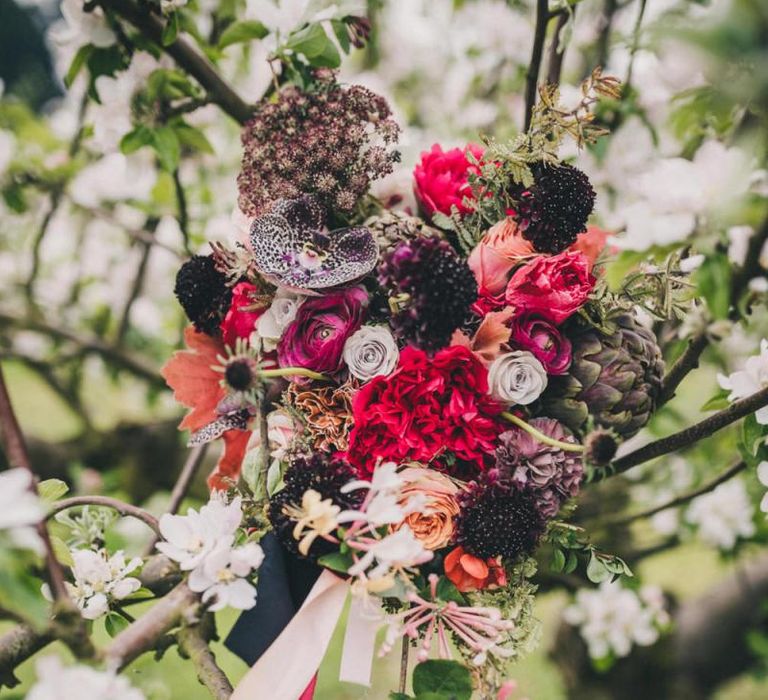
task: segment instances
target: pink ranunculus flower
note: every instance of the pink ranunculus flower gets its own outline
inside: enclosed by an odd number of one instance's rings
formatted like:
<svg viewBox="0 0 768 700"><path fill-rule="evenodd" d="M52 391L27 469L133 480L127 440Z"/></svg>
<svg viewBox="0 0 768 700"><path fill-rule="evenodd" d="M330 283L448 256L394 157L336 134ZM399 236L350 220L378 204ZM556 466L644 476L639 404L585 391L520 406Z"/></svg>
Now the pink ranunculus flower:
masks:
<svg viewBox="0 0 768 700"><path fill-rule="evenodd" d="M455 148L444 152L440 145L434 144L430 151L422 153L421 160L414 170L414 189L417 200L427 216L431 217L435 210L449 216L454 205L462 215L473 210L464 205L463 198L472 194L468 179L469 172L479 172L478 167L468 161L466 154L469 150L479 162L484 152L480 145L470 144L463 148Z"/></svg>
<svg viewBox="0 0 768 700"><path fill-rule="evenodd" d="M368 294L362 286L354 286L321 296L307 299L298 310L294 319L285 329L277 347L279 366L284 367L301 367L323 373L334 373L340 370L343 364L342 355L346 339L361 327L368 302Z"/></svg>
<svg viewBox="0 0 768 700"><path fill-rule="evenodd" d="M578 310L586 301L595 284L596 280L590 271L591 266L587 257L582 253L567 250L553 256L539 256L520 267L513 274L508 284L505 297L507 303L515 308L518 313L535 313L555 324L561 324Z"/></svg>
<svg viewBox="0 0 768 700"><path fill-rule="evenodd" d="M569 368L572 360L572 344L550 321L531 313L525 313L514 318L510 324L511 331L509 345L517 349L530 351L541 363L549 375L564 375Z"/></svg>
<svg viewBox="0 0 768 700"><path fill-rule="evenodd" d="M238 338L248 339L255 329L256 322L265 311L266 307L253 309L255 302L254 295L257 290L256 286L247 282L240 282L233 289L230 307L220 325L224 342L229 346L234 346Z"/></svg>
<svg viewBox="0 0 768 700"><path fill-rule="evenodd" d="M467 262L477 281L480 296L496 296L504 290L508 282L511 270L521 261L535 254L533 247L523 236L519 228L512 218L507 218L492 226L471 253Z"/></svg>

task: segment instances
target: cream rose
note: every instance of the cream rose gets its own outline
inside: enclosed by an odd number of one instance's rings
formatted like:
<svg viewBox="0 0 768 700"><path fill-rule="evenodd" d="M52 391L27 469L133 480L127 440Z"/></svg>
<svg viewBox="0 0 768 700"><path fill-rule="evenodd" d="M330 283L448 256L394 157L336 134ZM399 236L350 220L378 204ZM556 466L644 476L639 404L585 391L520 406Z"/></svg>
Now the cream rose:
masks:
<svg viewBox="0 0 768 700"><path fill-rule="evenodd" d="M541 362L531 353L527 351L512 351L499 356L490 366L488 375L489 393L499 400L510 404L527 405L537 400L546 388L548 380L546 371Z"/></svg>
<svg viewBox="0 0 768 700"><path fill-rule="evenodd" d="M377 376L390 374L397 364L399 353L396 342L390 330L384 326L363 326L347 339L343 351L343 359L353 377L365 382Z"/></svg>

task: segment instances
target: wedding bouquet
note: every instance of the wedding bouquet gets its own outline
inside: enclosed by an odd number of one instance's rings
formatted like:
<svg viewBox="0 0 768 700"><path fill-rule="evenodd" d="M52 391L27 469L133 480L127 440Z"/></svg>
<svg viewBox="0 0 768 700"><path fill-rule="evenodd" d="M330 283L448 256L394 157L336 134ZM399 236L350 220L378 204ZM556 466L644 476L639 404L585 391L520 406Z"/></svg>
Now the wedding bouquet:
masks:
<svg viewBox="0 0 768 700"><path fill-rule="evenodd" d="M620 85L597 70L582 84L581 101L571 110L560 106L556 87L543 87L528 130L507 144L490 141L446 150L435 144L414 167L412 184L419 211L403 211L397 196L383 203L370 194L371 181L393 172L399 129L385 100L361 86L340 84L333 74L318 71L306 85L279 88L244 127L239 205L249 220L241 240L231 247L215 243L210 254L192 257L180 268L174 290L192 325L185 332L187 347L170 359L163 372L178 401L191 409L180 427L191 431L191 446L222 438L225 450L208 482L213 490L243 497L249 526L257 539L268 532L283 556L305 559L317 567L314 592L267 652L303 642L290 628L316 615L323 585L353 593L349 628L368 629L368 647L378 626L387 625L384 653L402 636L417 650L420 692L426 692L438 675L449 679L456 697L468 697L474 687L486 698L503 691L509 661L524 651L537 630L532 611L534 552L545 541L568 572L584 562L593 581L629 572L622 560L596 551L580 530L558 519L574 505L581 483L610 462L620 441L636 434L653 415L664 366L654 334L635 317L635 300L610 290L603 277L602 261L608 233L588 224L596 195L586 175L557 155L566 136L582 146L601 136L592 111L600 98L617 99ZM371 653L348 677L366 683ZM259 607L273 605L260 580ZM324 651L322 635L304 641ZM298 677L297 698L308 679Z"/></svg>

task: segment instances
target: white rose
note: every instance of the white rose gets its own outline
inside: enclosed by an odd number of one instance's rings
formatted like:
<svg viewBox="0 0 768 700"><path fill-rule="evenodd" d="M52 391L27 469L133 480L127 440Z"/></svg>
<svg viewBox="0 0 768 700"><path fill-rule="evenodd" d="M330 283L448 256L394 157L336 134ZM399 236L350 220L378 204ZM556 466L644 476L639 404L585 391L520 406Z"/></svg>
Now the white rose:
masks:
<svg viewBox="0 0 768 700"><path fill-rule="evenodd" d="M352 376L362 381L367 381L376 376L390 374L394 369L398 361L399 353L395 339L389 329L383 326L363 326L348 338L343 349L343 358Z"/></svg>
<svg viewBox="0 0 768 700"><path fill-rule="evenodd" d="M257 319L256 332L263 342L265 350L270 351L275 349L285 329L294 319L298 309L305 298L288 290L279 289L275 296L269 309Z"/></svg>
<svg viewBox="0 0 768 700"><path fill-rule="evenodd" d="M488 377L490 394L504 402L521 405L527 405L535 401L543 392L547 385L548 380L546 371L542 364L532 353L525 351L512 351L499 356L490 366Z"/></svg>

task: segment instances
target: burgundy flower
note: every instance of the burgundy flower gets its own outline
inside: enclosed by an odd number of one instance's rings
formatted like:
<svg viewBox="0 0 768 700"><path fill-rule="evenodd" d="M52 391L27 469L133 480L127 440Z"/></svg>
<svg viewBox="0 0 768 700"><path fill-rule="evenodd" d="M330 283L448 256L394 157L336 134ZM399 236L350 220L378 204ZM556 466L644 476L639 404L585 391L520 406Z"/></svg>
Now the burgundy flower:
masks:
<svg viewBox="0 0 768 700"><path fill-rule="evenodd" d="M561 375L567 372L572 360L572 347L569 339L562 334L557 327L548 321L535 314L526 313L515 318L510 322L511 333L509 344L514 348L531 352L543 365L549 375Z"/></svg>
<svg viewBox="0 0 768 700"><path fill-rule="evenodd" d="M450 216L452 206L456 206L459 212L465 214L472 210L464 205L464 197L473 195L468 182L468 173L473 172L478 173L479 169L468 161L466 153L470 151L479 162L484 150L479 145L471 144L462 149L458 148L445 151L436 143L429 152L422 153L421 161L414 170L415 190L416 197L427 216L431 216L436 211Z"/></svg>
<svg viewBox="0 0 768 700"><path fill-rule="evenodd" d="M232 300L229 308L220 326L224 342L230 346L234 346L237 339L247 339L255 329L256 320L265 312L265 307L254 308L255 303L254 294L258 291L256 286L247 282L240 282L232 289Z"/></svg>
<svg viewBox="0 0 768 700"><path fill-rule="evenodd" d="M586 301L596 282L590 271L590 263L584 254L580 252L565 251L557 255L536 257L516 270L509 282L506 291L506 302L522 313L536 313L555 324L560 324L577 311Z"/></svg>
<svg viewBox="0 0 768 700"><path fill-rule="evenodd" d="M323 373L334 373L341 369L343 348L348 337L361 327L368 302L367 292L359 285L322 296L307 299L299 308L295 318L284 332L277 349L280 367L297 366Z"/></svg>

